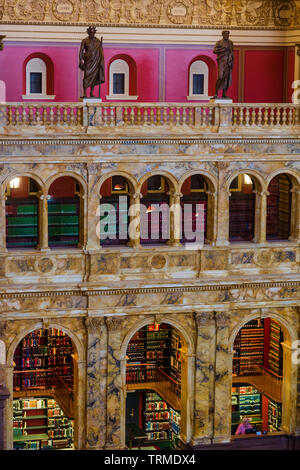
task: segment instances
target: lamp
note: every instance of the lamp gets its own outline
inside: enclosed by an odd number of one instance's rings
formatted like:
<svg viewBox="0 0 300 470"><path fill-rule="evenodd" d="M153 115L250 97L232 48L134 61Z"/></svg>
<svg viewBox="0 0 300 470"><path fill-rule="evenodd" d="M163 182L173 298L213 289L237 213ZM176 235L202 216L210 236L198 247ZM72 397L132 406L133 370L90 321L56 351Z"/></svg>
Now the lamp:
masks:
<svg viewBox="0 0 300 470"><path fill-rule="evenodd" d="M19 189L20 187L20 179L21 178L17 177L13 179L12 179L9 184L10 188L13 189Z"/></svg>

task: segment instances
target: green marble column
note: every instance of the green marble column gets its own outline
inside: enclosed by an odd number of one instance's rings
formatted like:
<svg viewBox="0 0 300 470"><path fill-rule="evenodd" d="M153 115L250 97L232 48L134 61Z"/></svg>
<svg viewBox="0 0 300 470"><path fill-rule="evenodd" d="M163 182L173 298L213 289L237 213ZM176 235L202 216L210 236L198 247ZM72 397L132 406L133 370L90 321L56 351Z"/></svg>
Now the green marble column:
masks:
<svg viewBox="0 0 300 470"><path fill-rule="evenodd" d="M121 438L122 413L125 414L125 409L123 397L124 391L122 387L123 385L121 374L121 362L120 358L121 336L122 331L124 328L124 322L122 317L107 317L106 322L108 330L107 355L107 419L106 424L107 434L106 449L122 449L124 445Z"/></svg>
<svg viewBox="0 0 300 470"><path fill-rule="evenodd" d="M226 312L216 312L215 317L216 322L215 375L214 402L214 421L213 442L216 443L230 441L231 437L231 379L229 372L232 366L231 363L232 356L228 348L229 336L229 317Z"/></svg>
<svg viewBox="0 0 300 470"><path fill-rule="evenodd" d="M86 435L86 449L103 449L106 443L106 400L107 354L107 330L105 321L103 317L90 317L86 319L88 352L87 353L87 380Z"/></svg>
<svg viewBox="0 0 300 470"><path fill-rule="evenodd" d="M192 440L192 446L211 443L212 429L212 417L211 402L213 390L213 371L214 363L215 327L214 316L212 312L197 312L195 318L197 329L196 356L195 375L195 392L194 415L194 422Z"/></svg>

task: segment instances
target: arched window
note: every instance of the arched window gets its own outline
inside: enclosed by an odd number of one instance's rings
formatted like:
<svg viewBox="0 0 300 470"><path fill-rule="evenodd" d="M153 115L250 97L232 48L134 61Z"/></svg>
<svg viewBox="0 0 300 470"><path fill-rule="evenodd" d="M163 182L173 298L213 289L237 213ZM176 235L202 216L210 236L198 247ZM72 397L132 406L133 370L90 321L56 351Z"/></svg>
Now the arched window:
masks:
<svg viewBox="0 0 300 470"><path fill-rule="evenodd" d="M54 99L55 95L49 93L49 88L50 72L49 67L43 59L39 57L33 57L28 60L26 64L25 77L25 95L21 95L23 99Z"/></svg>
<svg viewBox="0 0 300 470"><path fill-rule="evenodd" d="M131 77L130 66L128 62L121 58L119 58L112 61L109 67L109 95L105 98L109 99L132 100L137 100L138 96L131 94L132 87L129 81L134 78Z"/></svg>
<svg viewBox="0 0 300 470"><path fill-rule="evenodd" d="M209 70L208 66L204 61L200 60L195 60L191 65L189 71L189 94L187 98L190 100L209 100L208 91L208 82Z"/></svg>

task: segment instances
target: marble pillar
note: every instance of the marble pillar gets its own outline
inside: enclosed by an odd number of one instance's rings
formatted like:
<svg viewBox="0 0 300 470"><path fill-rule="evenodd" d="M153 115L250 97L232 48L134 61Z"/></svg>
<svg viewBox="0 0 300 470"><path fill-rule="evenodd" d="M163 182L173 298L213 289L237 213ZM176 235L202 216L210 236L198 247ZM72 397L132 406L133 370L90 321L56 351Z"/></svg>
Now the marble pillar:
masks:
<svg viewBox="0 0 300 470"><path fill-rule="evenodd" d="M116 450L124 448L124 444L121 437L122 413L125 413L124 401L122 399L124 392L122 388L123 384L121 373L120 346L121 348L121 334L124 326L124 322L122 317L107 317L106 322L108 330L107 355L107 418L106 423L107 439L105 449Z"/></svg>
<svg viewBox="0 0 300 470"><path fill-rule="evenodd" d="M218 199L216 219L216 246L224 246L229 245L229 198L231 194L227 188L227 184L225 176L223 169L221 165L219 165L219 170L218 193Z"/></svg>
<svg viewBox="0 0 300 470"><path fill-rule="evenodd" d="M0 196L0 252L4 252L7 251L6 246L6 208L5 204L6 198L5 194L1 195Z"/></svg>
<svg viewBox="0 0 300 470"><path fill-rule="evenodd" d="M216 326L215 361L215 373L214 396L214 417L213 442L216 443L229 442L231 438L231 378L229 374L232 366L231 361L232 355L229 351L229 316L224 312L218 312L215 314Z"/></svg>
<svg viewBox="0 0 300 470"><path fill-rule="evenodd" d="M170 209L169 218L169 239L167 244L173 246L180 246L181 234L181 210L180 199L183 195L182 193L174 192L169 192L169 205Z"/></svg>
<svg viewBox="0 0 300 470"><path fill-rule="evenodd" d="M98 176L97 173L97 168L88 165L88 174L89 186L88 184L89 191L86 200L86 208L87 212L86 217L86 251L100 250L100 200L101 196L96 189L98 186L98 179L102 173L98 168Z"/></svg>
<svg viewBox="0 0 300 470"><path fill-rule="evenodd" d="M130 204L128 213L129 217L129 229L128 231L129 235L129 239L128 246L138 248L140 245L140 215L141 211L140 204L140 200L142 197L142 193L135 193L130 195Z"/></svg>
<svg viewBox="0 0 300 470"><path fill-rule="evenodd" d="M300 188L295 187L291 189L291 231L289 239L294 240L298 242L300 241Z"/></svg>
<svg viewBox="0 0 300 470"><path fill-rule="evenodd" d="M49 250L48 241L48 201L51 197L45 193L44 193L39 196L38 217L39 236L38 247L36 247L42 251L47 251Z"/></svg>
<svg viewBox="0 0 300 470"><path fill-rule="evenodd" d="M210 244L214 246L216 243L217 234L216 231L217 223L216 225L217 217L217 193L213 191L208 191L206 192L207 196L207 200L206 219L206 243Z"/></svg>
<svg viewBox="0 0 300 470"><path fill-rule="evenodd" d="M265 191L261 191L254 190L255 196L255 204L254 237L254 242L262 244L266 242L266 233L267 211L267 197L269 193Z"/></svg>
<svg viewBox="0 0 300 470"><path fill-rule="evenodd" d="M88 449L104 449L106 442L106 404L107 360L107 330L105 321L103 317L88 317L86 320L87 336L87 384L86 407L86 443L85 447Z"/></svg>
<svg viewBox="0 0 300 470"><path fill-rule="evenodd" d="M5 403L7 399L8 399L10 395L7 389L4 385L0 384L0 451L5 449L5 440L4 442L5 435L4 431L5 413Z"/></svg>
<svg viewBox="0 0 300 470"><path fill-rule="evenodd" d="M196 355L195 372L195 392L194 415L193 432L191 444L193 445L210 444L212 435L212 411L211 407L212 403L213 387L214 361L215 333L215 327L214 316L212 312L197 312L195 318L197 329Z"/></svg>

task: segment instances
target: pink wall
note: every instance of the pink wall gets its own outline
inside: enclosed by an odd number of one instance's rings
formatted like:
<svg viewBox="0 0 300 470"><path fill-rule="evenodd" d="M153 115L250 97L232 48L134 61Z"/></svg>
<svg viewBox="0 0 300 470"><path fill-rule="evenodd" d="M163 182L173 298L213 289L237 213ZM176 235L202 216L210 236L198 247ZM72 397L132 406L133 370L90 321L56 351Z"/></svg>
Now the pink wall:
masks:
<svg viewBox="0 0 300 470"><path fill-rule="evenodd" d="M284 50L245 50L245 56L244 79L244 102L273 103L283 102L284 92L283 88L284 72Z"/></svg>
<svg viewBox="0 0 300 470"><path fill-rule="evenodd" d="M101 97L103 101L106 101L106 96L109 95L109 75L108 68L112 58L117 55L124 54L129 56L135 61L137 70L137 89L138 101L143 102L155 102L159 101L159 63L160 51L158 47L145 48L123 47L119 46L113 47L104 47L105 66L106 70L105 84L102 85L101 90Z"/></svg>
<svg viewBox="0 0 300 470"><path fill-rule="evenodd" d="M188 87L189 73L189 67L195 58L202 56L208 56L214 63L215 70L213 78L209 67L210 74L209 85L209 95L214 95L217 70L216 56L212 51L213 48L207 49L195 47L195 49L179 48L166 50L166 65L165 88L165 101L174 102L188 102L187 97L189 93ZM233 81L232 85L228 91L228 96L237 102L238 96L238 83L239 55L238 51L235 51L235 61L233 75Z"/></svg>
<svg viewBox="0 0 300 470"><path fill-rule="evenodd" d="M23 65L25 60L30 54L39 52L47 55L52 61L54 65L54 74L55 78L54 85L54 93L56 96L55 101L73 102L78 100L78 74L77 70L78 66L78 51L77 46L59 46L19 45L12 45L5 44L4 50L0 53L0 79L6 83L6 101L22 101L23 87Z"/></svg>
<svg viewBox="0 0 300 470"><path fill-rule="evenodd" d="M187 102L189 66L196 57L203 56L207 57L213 72L210 76L209 83L209 95L213 95L217 70L216 57L212 51L213 47L158 45L149 46L120 44L116 45L106 44L104 48L106 71L106 82L101 88L101 97L104 102L109 92L109 79L108 68L112 58L118 55L123 54L130 56L136 64L137 76L137 93L139 102L155 102L159 101L174 102ZM55 101L62 102L77 102L81 91L81 81L78 60L79 44L53 44L7 43L0 55L0 79L6 83L6 101L22 101L23 87L24 62L29 55L35 53L44 53L51 59L54 65L54 87ZM282 102L291 97L291 84L293 77L294 58L292 52L288 50L287 61L285 61L285 48L271 49L245 49L245 60L244 73L240 69L241 48L237 47L235 51L235 63L233 73L233 83L228 93L235 103L239 101L239 89L244 89L244 102ZM284 68L288 66L286 77L287 87L286 94L284 88ZM244 75L244 84L240 83L238 78Z"/></svg>

